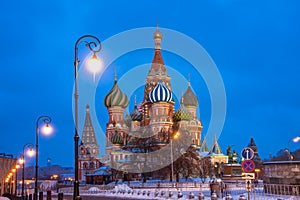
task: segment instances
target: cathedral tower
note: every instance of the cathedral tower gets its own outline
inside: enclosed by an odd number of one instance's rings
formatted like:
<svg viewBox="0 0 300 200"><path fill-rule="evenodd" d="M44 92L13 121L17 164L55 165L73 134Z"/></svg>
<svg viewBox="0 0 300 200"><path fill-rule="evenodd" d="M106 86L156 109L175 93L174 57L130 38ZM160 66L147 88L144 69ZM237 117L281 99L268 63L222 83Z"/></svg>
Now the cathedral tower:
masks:
<svg viewBox="0 0 300 200"><path fill-rule="evenodd" d="M118 145L122 145L126 139L126 133L128 132L128 128L124 119L124 110L128 105L128 99L126 95L121 91L117 82L116 75L115 76L114 84L112 88L106 96L104 100L104 103L108 110L109 118L108 122L106 126L106 154L110 154L114 146ZM113 143L111 139L113 139ZM117 141L116 143L114 142Z"/></svg>
<svg viewBox="0 0 300 200"><path fill-rule="evenodd" d="M152 142L157 144L161 143L165 143L168 141L171 130L171 129L173 122L170 111L170 103L172 99L172 94L168 87L160 80L155 87L153 87L149 94L149 100L151 103L151 108L149 114L149 123L150 129L152 133L156 137L152 138Z"/></svg>
<svg viewBox="0 0 300 200"><path fill-rule="evenodd" d="M143 118L142 125L148 125L150 118L149 119L150 111L153 102L150 101L149 98L150 91L161 81L164 85L164 86L168 88L171 93L172 93L172 88L170 82L171 79L167 72L162 56L161 51L161 41L163 37L162 33L159 31L158 26L153 36L155 45L154 55L150 69L146 78L146 82L144 90L143 109ZM173 115L174 111L174 103L172 99L168 102L169 107L167 109L166 114L171 117Z"/></svg>
<svg viewBox="0 0 300 200"><path fill-rule="evenodd" d="M80 151L79 158L78 157L79 167L79 180L85 180L85 175L88 174L94 173L94 170L100 166L99 150L99 146L97 142L95 133L90 114L90 108L88 104L86 107L86 113L84 126L81 139L81 143L79 147Z"/></svg>
<svg viewBox="0 0 300 200"><path fill-rule="evenodd" d="M191 117L187 126L192 136L192 144L198 148L200 148L201 140L202 122L197 118L196 114L198 103L198 99L197 97L192 90L190 84L190 80L188 83L188 87L186 91L183 95L181 99L182 103L189 112L191 115Z"/></svg>

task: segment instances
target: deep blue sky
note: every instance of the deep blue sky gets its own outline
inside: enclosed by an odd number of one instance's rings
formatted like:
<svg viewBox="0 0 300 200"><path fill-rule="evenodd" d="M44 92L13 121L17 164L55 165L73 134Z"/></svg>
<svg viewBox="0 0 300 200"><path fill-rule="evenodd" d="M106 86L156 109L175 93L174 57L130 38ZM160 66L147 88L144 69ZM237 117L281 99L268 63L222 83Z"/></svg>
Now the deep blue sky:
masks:
<svg viewBox="0 0 300 200"><path fill-rule="evenodd" d="M300 68L299 50L300 46L300 15L299 11L300 5L299 1L276 0L254 1L236 0L184 1L105 1L78 0L24 1L12 1L2 2L0 7L1 37L0 55L1 59L0 77L0 111L1 131L0 152L20 154L25 143L35 142L35 122L39 115L50 115L53 119L56 131L50 138L40 136L40 163L44 166L48 157L52 159L53 164L60 164L66 166L73 166L73 141L74 129L72 114L73 61L75 41L84 34L92 34L104 40L120 32L134 28L155 26L157 21L163 27L179 31L193 38L205 48L218 67L225 85L227 97L227 115L225 125L219 141L223 150L229 145L234 145L238 152L249 143L250 137L254 137L262 158L268 158L270 151L274 154L281 148L287 147L289 140L300 134L299 114L300 110L299 78ZM208 126L210 114L209 103L206 99L207 91L199 85L199 98L204 128ZM143 62L138 63L134 60L120 58L115 65L132 66L152 61L153 51L135 52ZM107 93L111 86L113 80L107 77L107 89L102 93ZM99 113L107 113L102 105L96 105ZM165 63L172 63L169 59L174 58L165 54ZM291 150L298 148L300 144L291 144ZM117 72L121 74L126 72L125 68ZM103 99L97 99L98 104L102 104ZM107 74L112 77L112 69ZM104 124L108 118L102 118Z"/></svg>

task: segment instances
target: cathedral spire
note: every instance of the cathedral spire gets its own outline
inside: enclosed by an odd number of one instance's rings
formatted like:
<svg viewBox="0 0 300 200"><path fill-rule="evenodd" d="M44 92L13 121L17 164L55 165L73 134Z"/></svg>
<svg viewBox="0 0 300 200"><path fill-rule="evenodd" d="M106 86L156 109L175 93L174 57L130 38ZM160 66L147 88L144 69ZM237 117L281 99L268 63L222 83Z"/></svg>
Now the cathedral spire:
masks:
<svg viewBox="0 0 300 200"><path fill-rule="evenodd" d="M210 154L214 153L215 154L222 154L222 151L219 145L215 134L214 139L214 143L212 148L210 152Z"/></svg>
<svg viewBox="0 0 300 200"><path fill-rule="evenodd" d="M117 78L116 69L116 65L114 68L114 82L117 82Z"/></svg>
<svg viewBox="0 0 300 200"><path fill-rule="evenodd" d="M160 47L162 38L163 37L161 32L159 31L158 24L157 25L156 30L153 36L155 43L155 50L159 50L161 49L161 45Z"/></svg>
<svg viewBox="0 0 300 200"><path fill-rule="evenodd" d="M209 152L208 147L206 141L206 139L204 139L201 145L200 150L202 152Z"/></svg>
<svg viewBox="0 0 300 200"><path fill-rule="evenodd" d="M152 63L155 63L164 65L164 63L161 53L161 43L162 37L163 37L161 32L160 32L157 24L156 30L153 36L155 44L155 53Z"/></svg>

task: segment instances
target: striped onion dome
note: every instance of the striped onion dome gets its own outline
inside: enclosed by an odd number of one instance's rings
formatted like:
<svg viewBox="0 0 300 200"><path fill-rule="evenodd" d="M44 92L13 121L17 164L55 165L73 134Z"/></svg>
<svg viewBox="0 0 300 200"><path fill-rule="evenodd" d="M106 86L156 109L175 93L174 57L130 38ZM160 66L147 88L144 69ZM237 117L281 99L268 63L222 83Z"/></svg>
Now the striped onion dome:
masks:
<svg viewBox="0 0 300 200"><path fill-rule="evenodd" d="M143 117L142 113L138 111L138 109L136 105L135 105L134 109L130 114L130 118L131 116L132 121L140 121L138 122L142 121Z"/></svg>
<svg viewBox="0 0 300 200"><path fill-rule="evenodd" d="M122 145L124 140L123 139L121 135L122 134L120 134L117 132L115 132L114 135L113 134L110 138L111 143L114 144Z"/></svg>
<svg viewBox="0 0 300 200"><path fill-rule="evenodd" d="M122 92L118 85L116 79L112 88L108 94L106 96L104 100L104 103L106 107L110 107L119 106L123 108L127 107L128 103L128 99L126 95Z"/></svg>
<svg viewBox="0 0 300 200"><path fill-rule="evenodd" d="M198 106L198 99L197 97L192 90L190 86L190 82L188 85L188 87L186 91L183 95L182 97L183 99L183 104L186 106L196 106L194 107Z"/></svg>
<svg viewBox="0 0 300 200"><path fill-rule="evenodd" d="M192 116L192 115L186 108L182 102L180 106L180 107L175 113L173 117L174 121L187 121L191 120Z"/></svg>
<svg viewBox="0 0 300 200"><path fill-rule="evenodd" d="M149 94L149 99L152 103L159 102L170 102L172 99L172 93L164 84L164 83L160 80L157 85L153 88L152 89Z"/></svg>

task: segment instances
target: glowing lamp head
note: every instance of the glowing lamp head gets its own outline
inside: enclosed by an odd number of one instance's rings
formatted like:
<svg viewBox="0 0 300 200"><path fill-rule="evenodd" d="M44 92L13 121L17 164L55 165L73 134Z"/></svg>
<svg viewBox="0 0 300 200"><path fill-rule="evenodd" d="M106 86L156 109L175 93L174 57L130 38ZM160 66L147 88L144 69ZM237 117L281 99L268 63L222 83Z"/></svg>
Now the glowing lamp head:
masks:
<svg viewBox="0 0 300 200"><path fill-rule="evenodd" d="M93 55L93 56L88 59L87 64L88 71L89 71L94 74L99 73L101 71L102 67L102 62L97 56L95 52Z"/></svg>
<svg viewBox="0 0 300 200"><path fill-rule="evenodd" d="M293 137L293 142L295 142L295 143L300 141L300 137L299 136L294 138Z"/></svg>
<svg viewBox="0 0 300 200"><path fill-rule="evenodd" d="M33 157L35 153L34 149L32 148L31 148L27 151L27 155L30 157ZM23 161L24 163L24 160Z"/></svg>
<svg viewBox="0 0 300 200"><path fill-rule="evenodd" d="M21 165L25 162L24 161L23 159L19 159L18 163L19 161L19 165L20 163Z"/></svg>
<svg viewBox="0 0 300 200"><path fill-rule="evenodd" d="M46 135L50 135L51 134L53 130L51 126L48 125L50 124L46 124L46 125L42 127L42 133Z"/></svg>
<svg viewBox="0 0 300 200"><path fill-rule="evenodd" d="M16 166L16 169L19 169L20 167L20 165L18 163Z"/></svg>
<svg viewBox="0 0 300 200"><path fill-rule="evenodd" d="M180 135L179 131L178 133L177 131L175 135L174 134L174 139L177 139Z"/></svg>

